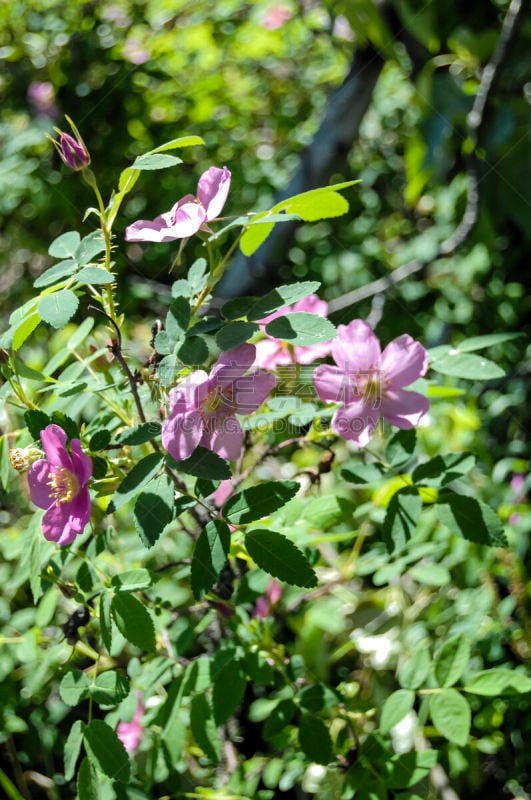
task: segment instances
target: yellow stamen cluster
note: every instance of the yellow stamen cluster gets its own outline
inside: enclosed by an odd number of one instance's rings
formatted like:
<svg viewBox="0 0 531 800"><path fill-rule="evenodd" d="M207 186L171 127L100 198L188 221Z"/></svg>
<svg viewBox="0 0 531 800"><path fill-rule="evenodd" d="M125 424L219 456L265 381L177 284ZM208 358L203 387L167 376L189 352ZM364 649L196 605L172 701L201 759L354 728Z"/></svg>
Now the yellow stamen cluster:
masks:
<svg viewBox="0 0 531 800"><path fill-rule="evenodd" d="M76 497L80 490L79 483L75 475L66 468L61 466L54 467L49 476L50 480L46 483L50 488L50 494L57 503L65 503L70 502Z"/></svg>
<svg viewBox="0 0 531 800"><path fill-rule="evenodd" d="M233 388L217 386L209 391L201 404L201 410L206 414L211 415L216 413L225 406L226 415L234 412L233 399Z"/></svg>
<svg viewBox="0 0 531 800"><path fill-rule="evenodd" d="M384 393L388 382L382 379L378 370L372 368L365 372L357 374L353 381L353 388L355 395L366 402L372 402L379 401Z"/></svg>

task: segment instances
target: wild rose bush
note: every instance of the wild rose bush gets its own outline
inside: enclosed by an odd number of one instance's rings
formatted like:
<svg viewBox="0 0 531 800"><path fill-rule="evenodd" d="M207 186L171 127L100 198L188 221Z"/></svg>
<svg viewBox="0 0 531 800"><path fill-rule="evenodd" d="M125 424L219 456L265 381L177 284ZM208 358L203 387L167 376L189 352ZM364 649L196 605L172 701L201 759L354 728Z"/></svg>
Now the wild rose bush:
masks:
<svg viewBox="0 0 531 800"><path fill-rule="evenodd" d="M58 261L35 279L36 296L11 314L10 327L1 337L3 386L0 391L10 425L2 438L1 482L20 499L22 538L9 555L21 565L8 590L18 596L3 669L13 683L3 709L8 716L18 696L40 708L26 716L23 704L6 728L11 736L47 724L48 768L38 754L14 771L24 791L51 791L50 797L109 798L200 797L272 798L295 787L314 797L413 800L441 785L441 769L459 777L458 755L465 751L491 752L497 740L484 719L492 699L501 697L509 717L531 685L523 669L490 668L486 650L491 633L478 624L475 602L495 630L508 610L482 596L481 571L507 544L500 515L480 497L482 481L473 453L433 436L451 401L461 397L452 380L499 377L500 367L475 352L512 338L510 334L490 335L428 350L406 332L382 344L366 320L333 326L315 281L285 284L261 297L227 301L217 314L209 303L236 247L254 253L275 225L295 218L311 221L349 211L342 195L356 180L295 196L271 211L218 219L230 210L230 168L212 166L198 178L197 195L183 195L169 211L127 226L124 236L114 231L122 203L146 170L178 169L181 159L169 153L203 144L194 135L173 140L140 157L120 175L116 192L104 202L81 135L73 125L74 136L60 131L55 144L61 159L93 188L97 204L86 217L100 226L88 233L62 232L48 253ZM177 254L168 245L168 261L178 272L164 319L132 350L132 326L117 298L121 281L112 259L127 242L179 243ZM470 565L477 566L478 582L456 622L444 622L455 598L450 585ZM46 326L53 354L44 364L26 358L36 329ZM202 239L206 257L188 263L186 245L192 235ZM383 607L378 588L403 576ZM10 798L23 796L3 771Z"/></svg>

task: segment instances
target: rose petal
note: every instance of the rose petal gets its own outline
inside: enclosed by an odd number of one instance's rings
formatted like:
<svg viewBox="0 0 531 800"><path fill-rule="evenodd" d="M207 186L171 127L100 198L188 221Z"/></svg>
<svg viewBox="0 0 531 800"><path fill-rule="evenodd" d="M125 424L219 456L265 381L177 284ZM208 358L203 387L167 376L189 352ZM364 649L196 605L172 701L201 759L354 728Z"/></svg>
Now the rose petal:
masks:
<svg viewBox="0 0 531 800"><path fill-rule="evenodd" d="M428 398L414 391L406 391L401 389L387 390L381 402L381 413L384 418L397 427L403 429L408 429L417 425L422 417L429 409L429 402Z"/></svg>
<svg viewBox="0 0 531 800"><path fill-rule="evenodd" d="M65 431L59 426L55 424L49 424L40 434L41 440L46 457L50 464L56 466L62 466L73 472L73 466L71 458L66 449L66 445L67 437Z"/></svg>
<svg viewBox="0 0 531 800"><path fill-rule="evenodd" d="M86 525L90 522L91 512L91 502L89 493L87 488L83 487L75 498L69 503L63 504L69 509L70 519L70 524L73 530L78 534L82 533Z"/></svg>
<svg viewBox="0 0 531 800"><path fill-rule="evenodd" d="M337 364L345 371L352 373L373 370L378 367L381 352L379 342L368 323L361 320L354 320L346 326L338 325L338 333L331 345L331 353Z"/></svg>
<svg viewBox="0 0 531 800"><path fill-rule="evenodd" d="M316 295L312 294L296 302L293 307L293 312L305 312L317 314L322 317L326 317L328 312L328 305L326 301L322 300Z"/></svg>
<svg viewBox="0 0 531 800"><path fill-rule="evenodd" d="M162 443L164 447L173 458L177 460L182 460L188 458L199 444L203 432L202 428L203 424L200 414L195 410L184 413L178 413L168 418L164 423L162 429Z"/></svg>
<svg viewBox="0 0 531 800"><path fill-rule="evenodd" d="M357 395L355 389L355 381L351 378L339 367L327 365L321 365L315 369L313 376L313 382L318 395L323 402L344 403L350 403L357 399Z"/></svg>
<svg viewBox="0 0 531 800"><path fill-rule="evenodd" d="M231 179L231 172L225 167L221 168L211 167L202 174L198 183L197 196L203 205L206 211L206 220L209 221L214 219L219 216L225 204L230 187Z"/></svg>
<svg viewBox="0 0 531 800"><path fill-rule="evenodd" d="M216 453L221 457L228 460L236 460L240 456L243 443L243 432L239 423L234 415L229 415L223 421L221 425L211 430L205 430L202 437L200 444Z"/></svg>
<svg viewBox="0 0 531 800"><path fill-rule="evenodd" d="M92 459L82 451L80 441L79 439L72 439L71 441L72 461L74 469L74 473L81 487L85 485L92 475L93 466Z"/></svg>
<svg viewBox="0 0 531 800"><path fill-rule="evenodd" d="M256 347L251 344L245 343L233 348L232 348L220 354L211 372L211 378L219 372L222 368L229 368L233 370L234 377L238 377L246 372L253 365L256 355ZM223 374L229 375L229 372Z"/></svg>
<svg viewBox="0 0 531 800"><path fill-rule="evenodd" d="M195 201L191 201L180 205L172 215L173 219L171 225L166 229L167 240L183 238L188 238L196 233L206 219L206 210L201 204Z"/></svg>
<svg viewBox="0 0 531 800"><path fill-rule="evenodd" d="M365 402L361 400L345 406L337 411L332 419L332 428L343 438L352 441L359 446L363 447L367 445L370 439L372 433L380 417L378 409L368 407Z"/></svg>
<svg viewBox="0 0 531 800"><path fill-rule="evenodd" d="M283 316L293 310L292 306L287 306L273 312L267 316L257 321L260 325L262 332L266 333L265 332L265 325L271 321L278 318Z"/></svg>
<svg viewBox="0 0 531 800"><path fill-rule="evenodd" d="M428 353L422 345L407 334L398 337L388 344L382 353L381 362L381 367L386 377L390 382L393 389L400 389L412 383L425 374L428 367Z"/></svg>
<svg viewBox="0 0 531 800"><path fill-rule="evenodd" d="M197 390L202 384L206 384L209 380L208 375L204 370L196 370L184 379L178 386L171 390L169 394L170 406L170 416L174 416L177 413L183 413L197 408Z"/></svg>
<svg viewBox="0 0 531 800"><path fill-rule="evenodd" d="M331 341L307 346L295 346L294 350L296 363L304 365L308 365L318 359L323 358L329 355L331 351Z"/></svg>
<svg viewBox="0 0 531 800"><path fill-rule="evenodd" d="M165 219L165 215L161 215L152 220L139 220L129 226L125 230L125 240L131 242L163 242L172 240L173 237L167 238L168 225Z"/></svg>
<svg viewBox="0 0 531 800"><path fill-rule="evenodd" d="M46 484L50 478L50 465L48 461L44 460L40 460L33 463L28 474L28 482L31 502L40 508L44 509L48 509L53 502L53 498L50 494L50 487Z"/></svg>
<svg viewBox="0 0 531 800"><path fill-rule="evenodd" d="M254 411L260 407L277 383L277 379L273 374L262 372L257 372L250 375L239 378L234 382L234 402L236 406L237 413L242 414L248 414Z"/></svg>
<svg viewBox="0 0 531 800"><path fill-rule="evenodd" d="M215 502L217 506L223 505L228 498L233 494L235 488L232 479L226 479L222 480L215 492L211 495L211 499Z"/></svg>
<svg viewBox="0 0 531 800"><path fill-rule="evenodd" d="M255 366L266 369L273 369L278 365L285 365L293 363L293 359L289 350L281 341L269 338L256 342L256 351Z"/></svg>
<svg viewBox="0 0 531 800"><path fill-rule="evenodd" d="M67 545L72 543L79 532L72 527L69 508L70 504L55 503L47 509L43 517L42 522L42 527L44 536L48 541L52 541L60 545Z"/></svg>

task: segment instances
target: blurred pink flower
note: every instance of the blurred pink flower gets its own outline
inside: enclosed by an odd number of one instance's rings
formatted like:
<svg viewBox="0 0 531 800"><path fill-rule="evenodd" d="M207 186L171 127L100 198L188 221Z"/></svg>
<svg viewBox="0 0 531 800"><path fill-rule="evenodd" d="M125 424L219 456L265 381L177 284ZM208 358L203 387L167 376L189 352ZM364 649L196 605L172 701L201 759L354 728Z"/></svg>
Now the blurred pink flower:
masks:
<svg viewBox="0 0 531 800"><path fill-rule="evenodd" d="M263 27L272 30L282 27L292 16L291 10L285 6L279 5L272 5L267 10L262 22Z"/></svg>
<svg viewBox="0 0 531 800"><path fill-rule="evenodd" d="M162 443L166 450L177 460L187 459L199 445L211 450L227 460L234 460L240 455L243 439L243 432L235 414L248 414L259 408L276 384L276 378L268 373L258 372L245 375L254 363L256 350L253 344L243 344L220 355L209 376L204 370L195 371L170 392L170 412L162 428Z"/></svg>
<svg viewBox="0 0 531 800"><path fill-rule="evenodd" d="M264 594L257 598L254 610L254 616L265 618L271 615L272 608L278 604L282 596L282 585L275 579L270 577L268 585Z"/></svg>
<svg viewBox="0 0 531 800"><path fill-rule="evenodd" d="M510 487L514 495L517 502L520 502L525 496L525 491L523 491L525 484L525 475L521 473L514 473L511 479L510 483Z"/></svg>
<svg viewBox="0 0 531 800"><path fill-rule="evenodd" d="M34 462L28 474L28 479L31 501L39 507L46 510L42 522L43 533L46 539L61 545L71 544L77 535L81 534L90 520L91 506L87 483L92 474L92 459L82 451L79 439L71 439L71 456L66 449L67 435L59 425L49 424L40 434L43 448L46 458Z"/></svg>
<svg viewBox="0 0 531 800"><path fill-rule="evenodd" d="M117 27L122 28L128 27L131 23L131 19L124 7L116 3L109 4L103 4L99 10L103 19L110 21Z"/></svg>
<svg viewBox="0 0 531 800"><path fill-rule="evenodd" d="M429 407L429 399L415 391L404 391L404 387L412 383L425 374L428 367L428 354L422 345L407 334L400 336L389 343L382 354L379 341L368 324L360 320L354 320L346 326L338 325L338 333L331 345L331 353L338 366L320 365L314 372L313 380L318 395L323 402L343 403L342 407L336 411L332 420L332 427L342 437L364 447L368 443L372 432L381 416L400 429L407 429L416 426Z"/></svg>
<svg viewBox="0 0 531 800"><path fill-rule="evenodd" d="M213 493L211 497L217 506L222 506L229 497L233 494L234 488L234 484L232 479L226 479L221 481L217 489Z"/></svg>
<svg viewBox="0 0 531 800"><path fill-rule="evenodd" d="M129 36L124 43L122 50L122 55L125 60L133 64L138 65L145 63L149 60L151 53L144 45L141 39L135 36Z"/></svg>
<svg viewBox="0 0 531 800"><path fill-rule="evenodd" d="M513 495L513 504L518 505L524 502L526 495L525 487L526 481L526 476L521 473L514 473L510 482L510 488ZM521 515L518 511L514 511L509 518L509 524L517 525L521 519Z"/></svg>
<svg viewBox="0 0 531 800"><path fill-rule="evenodd" d="M145 709L143 705L140 692L137 692L137 706L133 718L131 722L125 722L121 721L118 725L117 730L117 736L123 744L126 750L130 753L136 750L141 740L144 729L140 721L144 713Z"/></svg>
<svg viewBox="0 0 531 800"><path fill-rule="evenodd" d="M165 242L192 236L201 229L207 229L206 223L218 217L226 201L230 187L231 173L226 167L221 168L211 167L202 174L198 182L197 197L189 194L178 201L171 210L157 217L153 220L139 220L125 229L125 240L133 242Z"/></svg>
<svg viewBox="0 0 531 800"><path fill-rule="evenodd" d="M54 121L59 115L59 110L55 100L55 91L53 85L47 81L33 81L29 84L27 92L28 99L35 112L39 115L48 117Z"/></svg>
<svg viewBox="0 0 531 800"><path fill-rule="evenodd" d="M271 337L266 333L266 338L257 342L256 366L267 369L273 369L278 365L286 365L295 363L303 365L307 365L319 358L325 357L330 354L331 342L326 342L308 346L293 346L293 356L288 342ZM328 307L326 301L322 300L316 295L312 294L294 304L273 313L260 321L261 330L265 333L265 325L274 319L292 312L303 312L312 313L323 317L327 317Z"/></svg>

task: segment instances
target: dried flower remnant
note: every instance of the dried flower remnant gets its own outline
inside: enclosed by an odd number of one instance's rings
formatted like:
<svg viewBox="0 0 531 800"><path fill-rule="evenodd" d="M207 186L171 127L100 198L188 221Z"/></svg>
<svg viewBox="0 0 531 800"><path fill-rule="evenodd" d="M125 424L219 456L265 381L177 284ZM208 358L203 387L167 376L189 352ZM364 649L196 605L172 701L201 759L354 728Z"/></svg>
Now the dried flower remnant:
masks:
<svg viewBox="0 0 531 800"><path fill-rule="evenodd" d="M25 448L14 448L10 450L8 454L11 465L17 472L23 473L29 470L33 463L42 458L43 454L41 450L32 446Z"/></svg>

